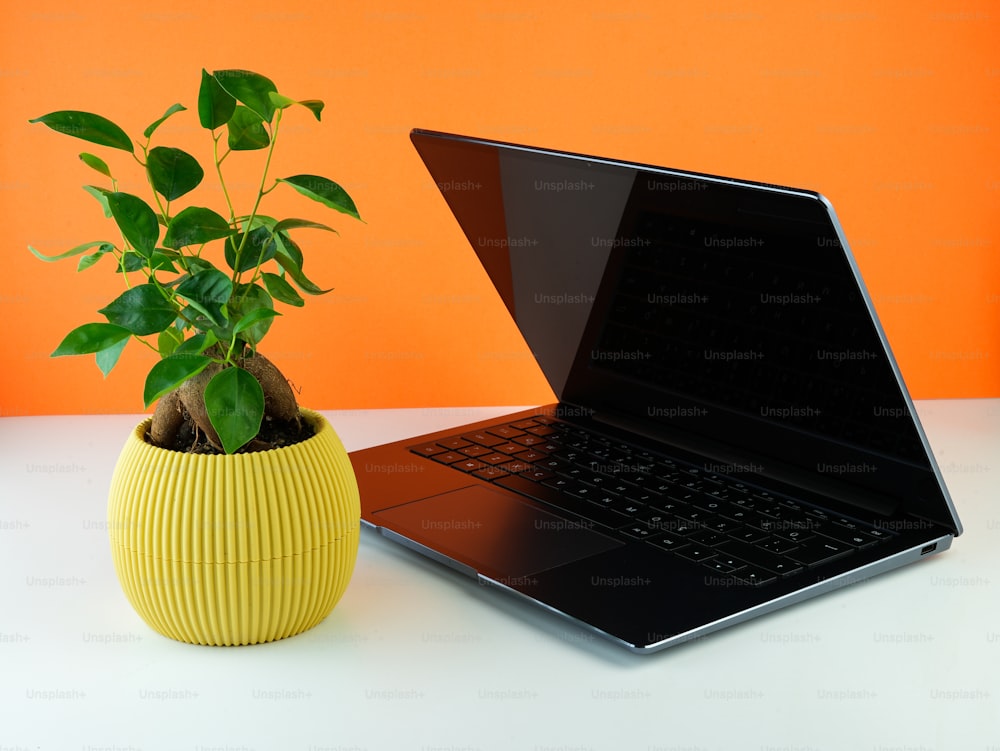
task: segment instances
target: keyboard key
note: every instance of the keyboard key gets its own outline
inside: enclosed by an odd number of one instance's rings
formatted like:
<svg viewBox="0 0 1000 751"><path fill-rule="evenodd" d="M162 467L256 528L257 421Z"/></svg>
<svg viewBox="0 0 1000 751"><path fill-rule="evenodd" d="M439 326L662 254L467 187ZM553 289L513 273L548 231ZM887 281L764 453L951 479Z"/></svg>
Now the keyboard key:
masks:
<svg viewBox="0 0 1000 751"><path fill-rule="evenodd" d="M693 504L698 508L713 514L719 514L728 504L724 501L708 495L699 495L693 500Z"/></svg>
<svg viewBox="0 0 1000 751"><path fill-rule="evenodd" d="M518 436L523 435L523 431L517 429L510 426L499 426L485 430L488 434L509 440Z"/></svg>
<svg viewBox="0 0 1000 751"><path fill-rule="evenodd" d="M439 445L447 449L459 449L470 445L470 443L462 438L452 438L450 439L446 439L438 442Z"/></svg>
<svg viewBox="0 0 1000 751"><path fill-rule="evenodd" d="M773 532L774 536L788 541L794 544L800 543L815 536L807 529L790 528L792 529L777 529Z"/></svg>
<svg viewBox="0 0 1000 751"><path fill-rule="evenodd" d="M647 509L640 514L636 518L646 524L659 528L674 520L671 515L652 509Z"/></svg>
<svg viewBox="0 0 1000 751"><path fill-rule="evenodd" d="M574 481L566 477L555 475L550 478L542 481L543 485L555 490L562 491L571 487Z"/></svg>
<svg viewBox="0 0 1000 751"><path fill-rule="evenodd" d="M464 455L453 452L438 453L430 457L432 459L443 464L453 464L469 458Z"/></svg>
<svg viewBox="0 0 1000 751"><path fill-rule="evenodd" d="M728 574L738 570L738 567L734 566L727 562L715 558L708 560L705 564L706 568L718 574Z"/></svg>
<svg viewBox="0 0 1000 751"><path fill-rule="evenodd" d="M491 447L493 451L508 454L515 454L524 450L524 446L512 442L508 442L495 445Z"/></svg>
<svg viewBox="0 0 1000 751"><path fill-rule="evenodd" d="M892 537L892 533L884 529L876 527L872 527L864 530L866 534L879 541L889 539Z"/></svg>
<svg viewBox="0 0 1000 751"><path fill-rule="evenodd" d="M658 493L640 490L626 491L624 497L633 502L646 506L654 504L661 500L662 496Z"/></svg>
<svg viewBox="0 0 1000 751"><path fill-rule="evenodd" d="M513 438L513 442L524 446L529 447L544 443L544 439L538 436L527 434Z"/></svg>
<svg viewBox="0 0 1000 751"><path fill-rule="evenodd" d="M521 473L521 476L535 482L539 482L553 477L552 473L537 467L530 469L525 472Z"/></svg>
<svg viewBox="0 0 1000 751"><path fill-rule="evenodd" d="M446 450L434 443L433 443L410 447L409 451L428 457L442 453Z"/></svg>
<svg viewBox="0 0 1000 751"><path fill-rule="evenodd" d="M491 453L493 454L488 454L477 457L479 460L487 464L494 465L501 464L510 460L510 457L504 454L498 453ZM436 459L438 457L432 457Z"/></svg>
<svg viewBox="0 0 1000 751"><path fill-rule="evenodd" d="M488 448L476 445L470 445L459 450L460 453L470 457L476 457L491 453L490 449Z"/></svg>
<svg viewBox="0 0 1000 751"><path fill-rule="evenodd" d="M858 524L855 521L845 517L833 517L832 522L849 530L856 530L860 528Z"/></svg>
<svg viewBox="0 0 1000 751"><path fill-rule="evenodd" d="M796 548L796 544L777 537L773 537L768 540L759 543L757 547L761 550L780 555L787 553Z"/></svg>
<svg viewBox="0 0 1000 751"><path fill-rule="evenodd" d="M788 576L801 570L801 565L769 552L762 551L753 545L733 540L717 546L718 551L746 561L753 566L764 569L775 575Z"/></svg>
<svg viewBox="0 0 1000 751"><path fill-rule="evenodd" d="M864 548L877 543L879 539L865 531L858 529L852 530L837 524L826 524L817 527L817 532L825 537L856 548Z"/></svg>
<svg viewBox="0 0 1000 751"><path fill-rule="evenodd" d="M672 530L674 534L685 537L704 530L701 526L696 523L677 518L675 520L675 525Z"/></svg>
<svg viewBox="0 0 1000 751"><path fill-rule="evenodd" d="M730 533L731 538L748 543L757 543L769 538L769 534L759 529L751 527L741 527Z"/></svg>
<svg viewBox="0 0 1000 751"><path fill-rule="evenodd" d="M691 544L686 547L677 551L678 555L692 561L703 561L716 557L716 552L714 549L704 546L696 544Z"/></svg>
<svg viewBox="0 0 1000 751"><path fill-rule="evenodd" d="M788 553L788 557L793 559L804 565L813 566L833 561L854 552L854 549L846 545L827 538L815 537L804 542L792 551Z"/></svg>
<svg viewBox="0 0 1000 751"><path fill-rule="evenodd" d="M776 580L776 575L769 571L749 565L733 573L734 578L752 586L761 586L772 582Z"/></svg>
<svg viewBox="0 0 1000 751"><path fill-rule="evenodd" d="M533 419L529 419L514 423L509 426L518 430L527 430L534 427L539 427L539 423Z"/></svg>
<svg viewBox="0 0 1000 751"><path fill-rule="evenodd" d="M472 458L466 460L454 463L452 466L465 472L472 472L484 468L486 465Z"/></svg>
<svg viewBox="0 0 1000 751"><path fill-rule="evenodd" d="M618 531L630 537L637 539L646 539L656 535L655 531L641 524L636 524L623 527Z"/></svg>
<svg viewBox="0 0 1000 751"><path fill-rule="evenodd" d="M658 535L647 539L649 543L661 549L673 551L679 550L690 544L685 539L677 537L668 534L666 535Z"/></svg>
<svg viewBox="0 0 1000 751"><path fill-rule="evenodd" d="M525 431L539 437L547 437L557 432L551 428L540 425L532 427L524 428Z"/></svg>
<svg viewBox="0 0 1000 751"><path fill-rule="evenodd" d="M711 547L719 544L731 538L724 535L707 530L702 530L688 536L687 539L694 543Z"/></svg>
<svg viewBox="0 0 1000 751"><path fill-rule="evenodd" d="M475 476L481 479L489 481L493 481L497 479L509 476L507 472L498 466L485 466L485 467L472 473Z"/></svg>
<svg viewBox="0 0 1000 751"><path fill-rule="evenodd" d="M486 447L490 447L505 442L504 438L491 435L485 432L476 432L463 435L462 438L472 443Z"/></svg>
<svg viewBox="0 0 1000 751"><path fill-rule="evenodd" d="M730 534L738 532L742 525L732 521L719 517L713 517L702 522L704 526L708 529L721 534Z"/></svg>
<svg viewBox="0 0 1000 751"><path fill-rule="evenodd" d="M519 460L527 462L537 462L546 457L546 455L536 450L527 450L514 454L514 457Z"/></svg>
<svg viewBox="0 0 1000 751"><path fill-rule="evenodd" d="M541 502L583 517L600 525L613 529L617 529L634 522L629 517L618 513L610 509L603 508L582 499L546 487L545 483L536 484L517 476L509 475L496 481L496 485L504 487L532 498Z"/></svg>

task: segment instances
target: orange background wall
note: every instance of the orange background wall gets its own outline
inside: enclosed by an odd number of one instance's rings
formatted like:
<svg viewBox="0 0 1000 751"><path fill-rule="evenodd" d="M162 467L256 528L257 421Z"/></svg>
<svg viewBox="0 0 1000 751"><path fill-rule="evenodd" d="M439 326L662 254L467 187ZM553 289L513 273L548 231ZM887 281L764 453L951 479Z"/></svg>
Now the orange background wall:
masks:
<svg viewBox="0 0 1000 751"><path fill-rule="evenodd" d="M75 260L46 266L28 254L28 243L50 254L111 235L112 228L80 186L100 179L75 158L80 150L99 151L123 174L130 158L28 124L27 119L58 109L89 109L111 117L134 136L177 100L195 108L200 69L245 68L268 75L289 97L326 99L328 108L320 125L299 109L286 116L282 131L309 143L281 145L274 175L314 172L343 182L368 223L352 223L287 190L268 211L332 222L343 235L300 234L311 278L337 290L278 320L263 347L301 390L301 402L319 408L539 403L550 398L547 387L412 148L406 133L418 126L820 190L833 200L915 398L1000 396L1000 183L997 133L1000 125L1000 12L992 2L809 3L638 3L625 7L589 0L570 3L318 2L198 2L81 4L75 0L36 0L6 8L0 31L2 266L0 274L0 414L140 412L141 387L154 356L133 342L106 383L90 357L48 359L61 338L121 292L120 280L101 264L78 278ZM206 155L207 141L192 109L163 125L158 142ZM133 176L122 189L143 190Z"/></svg>

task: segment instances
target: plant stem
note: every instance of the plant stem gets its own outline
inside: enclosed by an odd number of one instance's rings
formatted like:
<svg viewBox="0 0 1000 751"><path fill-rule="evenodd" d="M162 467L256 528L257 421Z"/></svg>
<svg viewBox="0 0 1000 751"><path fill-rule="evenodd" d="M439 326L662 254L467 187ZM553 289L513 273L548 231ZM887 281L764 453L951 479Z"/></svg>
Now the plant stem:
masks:
<svg viewBox="0 0 1000 751"><path fill-rule="evenodd" d="M275 112L275 122L270 134L270 142L266 159L253 209L247 218L243 235L240 245L236 252L234 265L238 270L241 256L246 244L252 225L257 213L260 203L265 192L265 185L271 161L275 147L282 115L282 110L278 108ZM244 299L253 281L257 277L264 253L258 259L251 280L242 293L241 300ZM233 284L239 283L240 272L234 270Z"/></svg>
<svg viewBox="0 0 1000 751"><path fill-rule="evenodd" d="M235 212L221 168L222 162L230 152L228 152L220 158L218 148L219 141L221 137L221 133L217 136L213 130L213 157L220 184L228 207L230 212L230 223L235 222Z"/></svg>

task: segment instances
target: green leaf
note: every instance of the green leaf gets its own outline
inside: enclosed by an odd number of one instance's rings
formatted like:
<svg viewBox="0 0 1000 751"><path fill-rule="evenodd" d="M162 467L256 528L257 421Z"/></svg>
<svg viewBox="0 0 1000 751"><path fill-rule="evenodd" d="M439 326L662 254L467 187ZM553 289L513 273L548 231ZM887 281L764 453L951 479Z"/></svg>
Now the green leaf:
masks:
<svg viewBox="0 0 1000 751"><path fill-rule="evenodd" d="M212 75L203 69L198 101L199 121L203 128L213 130L227 123L232 116L236 106L236 99L226 92Z"/></svg>
<svg viewBox="0 0 1000 751"><path fill-rule="evenodd" d="M304 259L303 254L297 243L285 232L279 231L275 235L278 251L288 256L295 264L301 268L304 263Z"/></svg>
<svg viewBox="0 0 1000 751"><path fill-rule="evenodd" d="M101 249L92 254L84 256L79 260L77 268L78 272L86 270L95 264L113 248L109 245L101 246Z"/></svg>
<svg viewBox="0 0 1000 751"><path fill-rule="evenodd" d="M129 340L129 336L106 348L95 353L96 362L104 377L107 377L118 361L121 354Z"/></svg>
<svg viewBox="0 0 1000 751"><path fill-rule="evenodd" d="M177 355L184 354L200 354L218 342L218 339L213 331L209 331L196 334L183 342L173 353Z"/></svg>
<svg viewBox="0 0 1000 751"><path fill-rule="evenodd" d="M148 260L148 266L152 271L163 270L178 273L178 270L173 262L181 257L178 253L159 248L153 252Z"/></svg>
<svg viewBox="0 0 1000 751"><path fill-rule="evenodd" d="M270 142L269 135L263 125L263 120L260 115L243 106L237 106L227 125L228 129L228 144L230 149L237 151L259 150L267 147Z"/></svg>
<svg viewBox="0 0 1000 751"><path fill-rule="evenodd" d="M321 100L308 100L298 101L291 99L276 92L271 92L269 96L272 103L276 108L284 109L296 104L306 107L311 111L318 121L321 121L321 113L325 105Z"/></svg>
<svg viewBox="0 0 1000 751"><path fill-rule="evenodd" d="M178 314L176 306L164 296L163 292L155 284L147 283L129 289L105 307L97 311L107 318L110 323L122 327L139 336L157 333L165 329L173 323Z"/></svg>
<svg viewBox="0 0 1000 751"><path fill-rule="evenodd" d="M92 248L100 246L103 252L109 251L114 247L106 241L94 241L77 246L63 253L52 256L46 256L31 246L28 246L31 253L41 260L48 262L53 262L67 258L83 254Z"/></svg>
<svg viewBox="0 0 1000 751"><path fill-rule="evenodd" d="M90 113L78 111L57 111L28 121L32 123L41 123L58 132L101 145L119 149L133 153L134 147L128 135L117 125L104 117Z"/></svg>
<svg viewBox="0 0 1000 751"><path fill-rule="evenodd" d="M79 157L82 161L93 169L112 179L112 175L108 166L102 159L92 154L84 152L79 154Z"/></svg>
<svg viewBox="0 0 1000 751"><path fill-rule="evenodd" d="M166 247L177 249L192 245L199 245L236 234L237 230L231 227L227 220L210 209L199 207L188 207L176 215L169 223L163 243Z"/></svg>
<svg viewBox="0 0 1000 751"><path fill-rule="evenodd" d="M272 232L265 227L260 227L247 234L238 234L228 239L225 245L225 259L230 268L238 272L242 272L252 269L274 257L277 249Z"/></svg>
<svg viewBox="0 0 1000 751"><path fill-rule="evenodd" d="M245 70L222 70L213 72L214 78L225 91L258 115L264 120L270 122L275 111L275 107L270 98L270 94L277 91L275 84L269 79L261 75Z"/></svg>
<svg viewBox="0 0 1000 751"><path fill-rule="evenodd" d="M123 255L120 263L115 272L119 274L122 270L122 266L124 266L124 271L130 273L148 267L150 261L134 251L126 251Z"/></svg>
<svg viewBox="0 0 1000 751"><path fill-rule="evenodd" d="M319 100L302 100L298 103L312 111L317 121L321 121L321 114L325 105L323 101Z"/></svg>
<svg viewBox="0 0 1000 751"><path fill-rule="evenodd" d="M106 218L112 218L112 215L110 207L108 203L108 196L112 192L105 189L90 185L86 185L82 187L86 192L93 196L101 205Z"/></svg>
<svg viewBox="0 0 1000 751"><path fill-rule="evenodd" d="M213 323L219 326L225 326L227 321L225 307L230 300L233 290L233 283L227 275L216 269L206 269L186 278L176 289L177 294L186 299L190 306L204 315Z"/></svg>
<svg viewBox="0 0 1000 751"><path fill-rule="evenodd" d="M304 306L305 301L285 279L278 275L264 272L262 275L264 283L270 295L275 299L286 304L298 307Z"/></svg>
<svg viewBox="0 0 1000 751"><path fill-rule="evenodd" d="M194 256L187 256L185 262L189 270L193 272L209 269L214 269L215 267L210 261Z"/></svg>
<svg viewBox="0 0 1000 751"><path fill-rule="evenodd" d="M239 334L252 326L256 325L262 321L281 315L281 314L273 309L261 307L254 310L242 317L233 329L233 334Z"/></svg>
<svg viewBox="0 0 1000 751"><path fill-rule="evenodd" d="M273 301L265 289L257 284L252 285L238 285L234 290L229 306L230 321L234 326L238 326L240 321L259 309L273 310ZM249 344L256 345L263 339L273 322L272 317L263 317L248 327L244 327L240 332L241 338ZM227 336L219 338L228 339L236 333L226 332Z"/></svg>
<svg viewBox="0 0 1000 751"><path fill-rule="evenodd" d="M107 323L89 323L79 327L70 332L51 355L52 357L95 353L109 348L121 341L128 338L131 334L129 330L120 326Z"/></svg>
<svg viewBox="0 0 1000 751"><path fill-rule="evenodd" d="M178 103L168 108L164 115L152 123L144 130L143 134L146 139L150 138L155 130L167 119L174 114L180 111L186 111L185 107Z"/></svg>
<svg viewBox="0 0 1000 751"><path fill-rule="evenodd" d="M258 381L247 371L238 367L230 367L222 370L211 379L205 389L204 395L206 409L211 423L218 433L224 449L227 453L235 452L258 434L264 413L264 393Z"/></svg>
<svg viewBox="0 0 1000 751"><path fill-rule="evenodd" d="M301 267L301 253L295 245L289 241L287 237L279 234L274 236L280 240L276 244L278 248L275 260L305 293L312 295L323 295L333 290L331 289L321 289L304 274ZM297 257L291 252L292 248L297 253Z"/></svg>
<svg viewBox="0 0 1000 751"><path fill-rule="evenodd" d="M172 355L183 341L183 336L175 327L169 327L158 334L157 343L157 348L162 359Z"/></svg>
<svg viewBox="0 0 1000 751"><path fill-rule="evenodd" d="M259 213L252 216L243 216L237 217L236 221L242 226L244 231L255 229L259 227L266 227L272 231L277 222L274 218Z"/></svg>
<svg viewBox="0 0 1000 751"><path fill-rule="evenodd" d="M323 177L312 175L298 175L286 178L279 178L278 182L287 183L300 193L331 208L360 220L357 209L353 201L344 189L333 181Z"/></svg>
<svg viewBox="0 0 1000 751"><path fill-rule="evenodd" d="M310 228L319 229L339 234L336 230L326 225L308 220L298 219L287 219L276 223L271 230L274 232L285 231L300 228Z"/></svg>
<svg viewBox="0 0 1000 751"><path fill-rule="evenodd" d="M199 355L183 354L175 355L162 359L152 367L145 381L143 394L144 404L147 408L160 397L178 387L187 380L202 371L212 362L211 358Z"/></svg>
<svg viewBox="0 0 1000 751"><path fill-rule="evenodd" d="M142 199L127 193L118 192L107 194L108 205L113 217L127 240L143 257L148 259L154 250L159 236L159 226L155 212Z"/></svg>
<svg viewBox="0 0 1000 751"><path fill-rule="evenodd" d="M280 94L275 91L273 91L268 94L271 104L278 109L284 109L299 103L297 101Z"/></svg>
<svg viewBox="0 0 1000 751"><path fill-rule="evenodd" d="M182 150L168 147L156 147L149 151L146 168L154 189L170 202L194 189L203 179L204 171L196 159Z"/></svg>

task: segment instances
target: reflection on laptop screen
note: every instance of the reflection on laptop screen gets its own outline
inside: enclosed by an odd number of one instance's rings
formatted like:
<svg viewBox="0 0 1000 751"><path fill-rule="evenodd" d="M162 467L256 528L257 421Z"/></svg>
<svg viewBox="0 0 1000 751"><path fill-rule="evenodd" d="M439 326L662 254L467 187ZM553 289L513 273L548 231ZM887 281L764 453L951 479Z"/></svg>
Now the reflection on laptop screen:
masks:
<svg viewBox="0 0 1000 751"><path fill-rule="evenodd" d="M887 498L905 496L914 510L940 508L940 488L910 414L910 403L869 309L852 260L827 206L817 195L802 191L749 190L730 181L474 141L437 139L417 147L561 402L647 429L727 437L731 445Z"/></svg>

